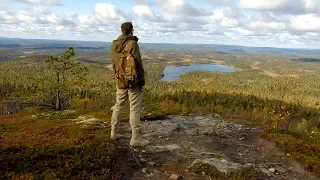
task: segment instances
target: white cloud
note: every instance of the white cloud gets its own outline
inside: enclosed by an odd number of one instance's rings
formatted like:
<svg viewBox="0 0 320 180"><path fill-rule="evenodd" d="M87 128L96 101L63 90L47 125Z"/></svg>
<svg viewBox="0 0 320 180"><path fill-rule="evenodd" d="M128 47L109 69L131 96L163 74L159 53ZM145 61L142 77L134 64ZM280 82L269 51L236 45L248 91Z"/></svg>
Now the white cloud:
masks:
<svg viewBox="0 0 320 180"><path fill-rule="evenodd" d="M69 20L76 21L78 17L78 15L74 12L67 12L67 11L63 13L63 17Z"/></svg>
<svg viewBox="0 0 320 180"><path fill-rule="evenodd" d="M261 45L303 47L309 45L320 45L320 21L319 0L279 0L275 1L271 0L238 0L238 4L233 0L207 0L207 6L195 4L190 0L132 0L136 4L128 8L118 7L109 3L98 3L93 6L92 13L77 14L75 9L63 9L64 5L59 7L59 11L55 12L56 8L49 7L45 5L53 5L61 2L52 0L47 1L33 0L15 0L31 4L24 9L14 8L10 9L0 4L0 33L10 37L15 33L20 36L29 35L35 37L46 37L71 38L91 40L102 40L110 41L120 34L120 24L126 21L133 21L135 28L135 32L143 42L176 42L199 43L223 43L247 45ZM34 8L32 4L37 4L41 3Z"/></svg>
<svg viewBox="0 0 320 180"><path fill-rule="evenodd" d="M113 5L108 3L99 3L95 5L94 13L95 17L101 21L102 22L107 22L110 20L124 21L126 19L124 14L121 10L117 8Z"/></svg>
<svg viewBox="0 0 320 180"><path fill-rule="evenodd" d="M50 5L61 5L60 0L10 0L12 1L24 3L29 4L35 4Z"/></svg>
<svg viewBox="0 0 320 180"><path fill-rule="evenodd" d="M239 1L238 5L240 8L249 9L265 10L268 9L278 9L283 7L290 1L288 0L240 0L240 3Z"/></svg>
<svg viewBox="0 0 320 180"><path fill-rule="evenodd" d="M14 13L9 10L8 10L4 7L0 9L0 24L15 24L16 22L16 18Z"/></svg>
<svg viewBox="0 0 320 180"><path fill-rule="evenodd" d="M230 18L223 18L222 22L221 23L222 26L225 27L231 28L232 27L237 27L239 23L236 19Z"/></svg>
<svg viewBox="0 0 320 180"><path fill-rule="evenodd" d="M237 30L240 34L245 36L254 35L254 32L246 29L240 28L236 28L236 32Z"/></svg>
<svg viewBox="0 0 320 180"><path fill-rule="evenodd" d="M319 37L320 35L319 33L313 32L308 32L304 35L314 37Z"/></svg>
<svg viewBox="0 0 320 180"><path fill-rule="evenodd" d="M300 15L292 18L291 21L292 21L291 28L296 30L305 31L320 31L320 17L310 14L306 14L308 15Z"/></svg>
<svg viewBox="0 0 320 180"><path fill-rule="evenodd" d="M240 21L242 17L242 14L233 9L229 7L228 7L224 9L218 9L213 11L213 15L209 17L209 21L210 19L212 24L213 23L217 22L221 24L221 26L228 28L231 28L236 27L240 25Z"/></svg>
<svg viewBox="0 0 320 180"><path fill-rule="evenodd" d="M255 22L251 22L249 25L250 28L260 30L277 30L279 31L284 30L286 29L286 25L285 23L275 22L267 22L261 21L257 21Z"/></svg>
<svg viewBox="0 0 320 180"><path fill-rule="evenodd" d="M63 17L49 11L48 9L40 7L31 7L33 8L28 8L24 10L22 10L16 15L16 19L17 23L24 24L41 24L56 25L60 25L69 26L74 24L72 21L68 20Z"/></svg>
<svg viewBox="0 0 320 180"><path fill-rule="evenodd" d="M89 26L97 25L99 24L97 20L94 16L90 15L86 15L82 16L79 16L78 19L78 23L81 25L91 25Z"/></svg>
<svg viewBox="0 0 320 180"><path fill-rule="evenodd" d="M16 17L18 22L23 23L32 23L36 24L45 23L44 21L40 22L40 17L49 13L48 9L40 7L33 7L31 8L27 8L29 9L22 10L18 13Z"/></svg>
<svg viewBox="0 0 320 180"><path fill-rule="evenodd" d="M134 14L135 12L138 16L143 17L153 17L155 16L153 12L150 10L148 6L144 5L136 5L138 6L134 6L133 8Z"/></svg>
<svg viewBox="0 0 320 180"><path fill-rule="evenodd" d="M225 9L224 7L223 14L226 18L227 17L239 18L243 17L243 15L238 9L229 7L226 7Z"/></svg>
<svg viewBox="0 0 320 180"><path fill-rule="evenodd" d="M196 16L207 16L211 15L211 11L209 9L203 8L198 8L193 6L186 0L160 0L158 4L164 12L170 13L172 15L177 15Z"/></svg>
<svg viewBox="0 0 320 180"><path fill-rule="evenodd" d="M141 5L151 5L155 4L154 0L131 0L135 3Z"/></svg>
<svg viewBox="0 0 320 180"><path fill-rule="evenodd" d="M54 13L50 14L46 16L40 17L40 20L45 23L60 25L68 26L69 25L73 25L73 22L70 21L58 16Z"/></svg>
<svg viewBox="0 0 320 180"><path fill-rule="evenodd" d="M301 45L304 44L296 40L290 40L291 43L297 45Z"/></svg>
<svg viewBox="0 0 320 180"><path fill-rule="evenodd" d="M174 33L190 31L204 31L204 27L202 27L208 23L207 17L213 13L207 9L201 8L197 8L193 6L186 0L162 0L158 1L160 10L156 13L149 6L145 5L137 5L132 8L135 17L133 22L137 22L135 29L152 32L153 33L165 33L174 32Z"/></svg>
<svg viewBox="0 0 320 180"><path fill-rule="evenodd" d="M155 13L146 5L137 5L132 8L134 13L140 18L151 21L155 21L155 22L159 21L163 21L163 18L159 16L155 15Z"/></svg>
<svg viewBox="0 0 320 180"><path fill-rule="evenodd" d="M210 17L211 20L215 21L219 21L223 19L224 17L223 13L223 9L218 9L220 10L215 10L213 11L213 15L211 16Z"/></svg>
<svg viewBox="0 0 320 180"><path fill-rule="evenodd" d="M320 4L319 0L240 0L238 4L238 7L244 9L261 10L259 11L264 10L276 12L280 14L295 14L316 13L320 13Z"/></svg>
<svg viewBox="0 0 320 180"><path fill-rule="evenodd" d="M216 5L232 5L233 1L232 3L232 0L207 0L207 1Z"/></svg>
<svg viewBox="0 0 320 180"><path fill-rule="evenodd" d="M319 0L303 0L304 8L309 11L316 12L320 12L320 4Z"/></svg>

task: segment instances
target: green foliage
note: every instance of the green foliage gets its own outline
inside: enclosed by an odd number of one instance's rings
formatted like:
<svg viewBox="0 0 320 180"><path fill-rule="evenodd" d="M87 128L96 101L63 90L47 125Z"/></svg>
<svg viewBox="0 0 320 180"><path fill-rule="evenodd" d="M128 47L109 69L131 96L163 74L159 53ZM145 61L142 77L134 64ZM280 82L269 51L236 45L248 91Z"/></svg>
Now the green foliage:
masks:
<svg viewBox="0 0 320 180"><path fill-rule="evenodd" d="M75 54L74 48L70 47L63 53L64 54L60 57L52 56L52 55L47 57L45 61L45 64L53 71L55 75L55 79L53 81L51 85L51 89L55 95L55 108L56 110L60 110L66 106L68 94L67 93L70 88L69 87L73 85L80 84L83 80L87 72L87 68L82 66L81 65L80 63L72 60L71 59Z"/></svg>
<svg viewBox="0 0 320 180"><path fill-rule="evenodd" d="M279 132L267 131L262 135L266 138L276 142L285 152L289 154L292 158L297 160L304 164L304 169L306 170L315 172L317 176L320 176L320 140L319 136L309 136L302 133L288 132Z"/></svg>
<svg viewBox="0 0 320 180"><path fill-rule="evenodd" d="M285 102L275 100L261 99L255 96L252 96L240 94L230 94L220 93L213 91L189 91L182 89L183 90L168 92L157 99L160 103L160 110L161 110L168 114L178 114L182 113L182 107L187 106L192 107L189 112L197 114L201 110L203 114L213 114L217 113L222 115L225 117L232 115L237 115L240 117L245 117L250 121L256 124L266 125L270 129L278 131L285 131L294 130L306 133L314 133L318 132L313 128L318 126L320 122L320 113L317 109L289 104ZM307 123L307 128L301 128L301 123Z"/></svg>
<svg viewBox="0 0 320 180"><path fill-rule="evenodd" d="M169 100L167 97L165 100L160 103L160 106L161 110L167 114L175 114L181 112L181 105L174 101L175 100Z"/></svg>

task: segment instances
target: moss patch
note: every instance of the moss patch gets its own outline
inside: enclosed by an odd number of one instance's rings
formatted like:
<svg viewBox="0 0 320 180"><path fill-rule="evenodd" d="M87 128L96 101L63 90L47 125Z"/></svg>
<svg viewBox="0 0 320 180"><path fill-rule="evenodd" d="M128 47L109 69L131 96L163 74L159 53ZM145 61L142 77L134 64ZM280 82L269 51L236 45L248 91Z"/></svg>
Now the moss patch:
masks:
<svg viewBox="0 0 320 180"><path fill-rule="evenodd" d="M36 119L32 118L30 114L15 114L17 115L7 116L2 119L0 124L2 132L0 142L0 179L55 179L72 178L89 179L93 178L106 179L110 176L110 169L114 159L115 145L109 141L109 128L103 128L94 126L86 128L65 119L54 118Z"/></svg>

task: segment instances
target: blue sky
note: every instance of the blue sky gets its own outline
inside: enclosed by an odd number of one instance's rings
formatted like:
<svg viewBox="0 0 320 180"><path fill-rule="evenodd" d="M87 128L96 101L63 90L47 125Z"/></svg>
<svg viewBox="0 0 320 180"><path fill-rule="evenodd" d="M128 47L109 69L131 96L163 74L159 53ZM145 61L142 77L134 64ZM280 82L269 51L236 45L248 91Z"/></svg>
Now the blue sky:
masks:
<svg viewBox="0 0 320 180"><path fill-rule="evenodd" d="M128 21L133 21L135 28L135 32L141 42L162 43L182 43L229 44L251 46L285 47L300 48L320 48L320 0L98 0L4 0L0 0L0 36L8 37L50 39L54 39L111 41L118 36L121 23Z"/></svg>

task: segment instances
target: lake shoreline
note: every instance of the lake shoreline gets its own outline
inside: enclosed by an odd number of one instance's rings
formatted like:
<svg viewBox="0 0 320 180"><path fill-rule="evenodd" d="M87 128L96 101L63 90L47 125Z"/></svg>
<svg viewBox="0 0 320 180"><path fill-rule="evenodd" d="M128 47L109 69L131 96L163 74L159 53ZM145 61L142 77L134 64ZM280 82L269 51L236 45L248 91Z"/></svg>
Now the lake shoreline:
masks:
<svg viewBox="0 0 320 180"><path fill-rule="evenodd" d="M213 72L221 72L225 73L232 72L236 72L236 69L231 66L224 65L216 62L211 62L213 63L202 64L198 64L182 65L176 66L172 65L166 66L164 70L163 71L163 77L159 80L162 81L174 81L178 79L179 79L180 76L188 72L196 71Z"/></svg>

